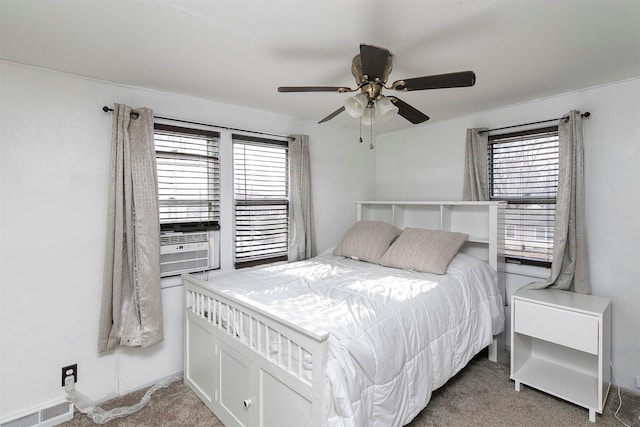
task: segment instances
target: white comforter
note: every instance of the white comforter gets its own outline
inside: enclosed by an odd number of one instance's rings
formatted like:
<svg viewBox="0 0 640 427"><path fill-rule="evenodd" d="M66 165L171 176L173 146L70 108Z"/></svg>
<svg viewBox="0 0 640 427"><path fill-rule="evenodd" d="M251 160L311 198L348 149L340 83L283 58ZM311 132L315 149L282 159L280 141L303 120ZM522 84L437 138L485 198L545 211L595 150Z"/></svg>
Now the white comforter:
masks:
<svg viewBox="0 0 640 427"><path fill-rule="evenodd" d="M237 273L212 279L217 289L244 299L250 299L277 316L307 327L329 331L327 373L330 384L329 426L399 426L408 423L427 405L433 391L464 367L471 358L492 341L492 336L504 329L503 303L498 289L496 272L485 263L470 256L458 254L451 263L445 275L410 272L353 260L325 253L311 260Z"/></svg>

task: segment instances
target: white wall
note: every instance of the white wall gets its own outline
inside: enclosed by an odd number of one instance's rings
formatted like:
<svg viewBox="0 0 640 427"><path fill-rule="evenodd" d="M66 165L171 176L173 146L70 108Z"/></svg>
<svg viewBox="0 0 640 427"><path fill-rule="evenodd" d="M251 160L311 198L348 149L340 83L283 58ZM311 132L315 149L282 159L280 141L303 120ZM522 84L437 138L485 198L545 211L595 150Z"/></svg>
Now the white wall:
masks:
<svg viewBox="0 0 640 427"><path fill-rule="evenodd" d="M300 133L310 134L314 204L319 251L335 244L354 220L354 199L461 199L465 128L483 126L493 127L557 117L574 108L593 113L586 122L587 210L593 293L610 297L613 302L613 361L621 386L632 389L633 377L640 375L640 227L638 219L640 204L640 152L638 142L640 131L640 79L583 91L439 123L429 123L378 137L375 151L356 143L357 132L154 91L128 87L0 62L0 293L0 420L10 419L12 415L65 396L60 385L60 367L73 363L80 365L78 389L94 400L126 392L182 370L182 287L163 288L165 342L148 349L121 349L101 355L97 353L98 314L100 306L111 117L100 109L117 101L134 107L148 106L159 115L281 134ZM223 265L230 266L230 209L222 211ZM223 182L223 197L229 197L229 180ZM510 282L527 281L511 274ZM229 141L228 134L223 132L222 141Z"/></svg>
<svg viewBox="0 0 640 427"><path fill-rule="evenodd" d="M585 155L586 209L592 290L593 294L612 298L612 361L616 371L618 385L636 392L640 392L634 385L634 377L640 376L640 116L640 79L636 79L499 109L438 123L428 123L405 130L378 136L376 151L376 199L421 199L460 200L462 196L463 166L465 133L467 128L484 127L493 128L560 117L572 109L592 112L591 118L585 120ZM546 277L547 273L533 268L520 275L508 274L507 285L513 288L537 279L530 274Z"/></svg>
<svg viewBox="0 0 640 427"><path fill-rule="evenodd" d="M148 106L158 115L279 134L301 133L310 135L313 190L318 251L335 244L355 219L354 200L372 198L374 193L374 154L364 146L351 143L358 137L355 132L245 109L145 89L128 87L0 62L0 145L0 420L7 420L27 410L64 397L60 383L62 366L78 362L78 389L94 401L130 391L182 370L182 286L163 288L165 342L147 349L121 349L101 354L97 354L97 337L102 281L106 215L107 173L112 115L101 111L102 106L119 102L135 107ZM231 190L229 132L222 132L223 172L222 254L223 266L231 266L230 202Z"/></svg>

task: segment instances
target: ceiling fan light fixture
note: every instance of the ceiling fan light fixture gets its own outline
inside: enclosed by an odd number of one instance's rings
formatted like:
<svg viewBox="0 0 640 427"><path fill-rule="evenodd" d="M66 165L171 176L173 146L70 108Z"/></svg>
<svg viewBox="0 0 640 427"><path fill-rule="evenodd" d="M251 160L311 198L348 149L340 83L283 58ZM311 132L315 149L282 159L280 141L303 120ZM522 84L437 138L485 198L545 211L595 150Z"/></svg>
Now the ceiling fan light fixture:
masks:
<svg viewBox="0 0 640 427"><path fill-rule="evenodd" d="M374 105L370 105L372 106L367 107L364 112L361 116L360 118L361 122L361 125L370 126L374 124L376 120L376 111L375 113L376 108Z"/></svg>
<svg viewBox="0 0 640 427"><path fill-rule="evenodd" d="M345 99L344 105L317 123L323 123L333 118L344 111L354 118L361 118L361 124L370 125L374 120L383 121L393 117L397 114L413 124L418 124L430 120L428 116L395 96L387 97L381 94L383 89L405 92L449 88L460 88L473 86L476 82L476 77L474 71L464 71L395 80L390 86L386 86L389 75L393 67L392 53L387 49L362 43L360 47L360 53L353 58L351 70L357 86L353 88L341 86L284 86L278 87L278 92L325 92L350 93L359 91L358 95Z"/></svg>
<svg viewBox="0 0 640 427"><path fill-rule="evenodd" d="M368 99L367 95L363 93L359 93L359 94L352 97L348 97L345 101L344 107L346 111L350 116L354 118L358 118L362 116L368 104Z"/></svg>
<svg viewBox="0 0 640 427"><path fill-rule="evenodd" d="M375 115L377 120L382 121L386 121L394 116L398 113L399 109L395 104L392 103L388 97L383 97L376 101Z"/></svg>

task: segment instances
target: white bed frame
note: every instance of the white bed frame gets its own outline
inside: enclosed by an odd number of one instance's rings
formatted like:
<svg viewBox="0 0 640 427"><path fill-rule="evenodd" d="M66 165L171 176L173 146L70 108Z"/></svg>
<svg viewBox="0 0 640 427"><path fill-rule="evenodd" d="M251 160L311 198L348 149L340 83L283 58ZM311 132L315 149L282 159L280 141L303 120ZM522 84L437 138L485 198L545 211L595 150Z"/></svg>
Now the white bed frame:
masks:
<svg viewBox="0 0 640 427"><path fill-rule="evenodd" d="M184 359L184 381L203 401L226 426L327 426L329 389L326 374L328 332L311 330L271 315L267 310L250 305L243 301L220 293L208 286L205 280L183 274L186 308ZM465 232L471 236L461 251L485 260L499 272L499 284L504 301L505 294L504 258L502 254L504 230L503 222L505 202L417 202L363 201L356 203L356 220L382 220L402 228L415 227ZM495 362L504 348L504 332L495 338L489 348L489 358ZM305 356L312 359L311 375L303 370L302 361ZM272 340L278 342L276 354L269 352L266 344ZM240 325L241 331L234 331L230 324Z"/></svg>

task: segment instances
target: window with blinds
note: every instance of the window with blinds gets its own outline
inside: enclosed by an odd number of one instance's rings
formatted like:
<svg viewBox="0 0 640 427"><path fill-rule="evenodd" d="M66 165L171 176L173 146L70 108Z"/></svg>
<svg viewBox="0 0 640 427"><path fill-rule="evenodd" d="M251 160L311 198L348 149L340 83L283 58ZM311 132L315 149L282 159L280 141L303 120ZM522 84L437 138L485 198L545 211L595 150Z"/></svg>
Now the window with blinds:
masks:
<svg viewBox="0 0 640 427"><path fill-rule="evenodd" d="M508 204L505 214L505 251L507 259L523 263L548 266L552 263L556 197L557 191L559 157L558 133L557 126L540 129L490 136L488 147L490 200L506 200Z"/></svg>
<svg viewBox="0 0 640 427"><path fill-rule="evenodd" d="M288 252L288 143L283 141L239 135L233 135L233 157L235 220L235 267L239 268L272 262L287 260Z"/></svg>
<svg viewBox="0 0 640 427"><path fill-rule="evenodd" d="M219 229L220 203L220 173L219 150L219 133L207 130L178 127L155 123L154 134L158 180L160 222L162 230L189 231Z"/></svg>

